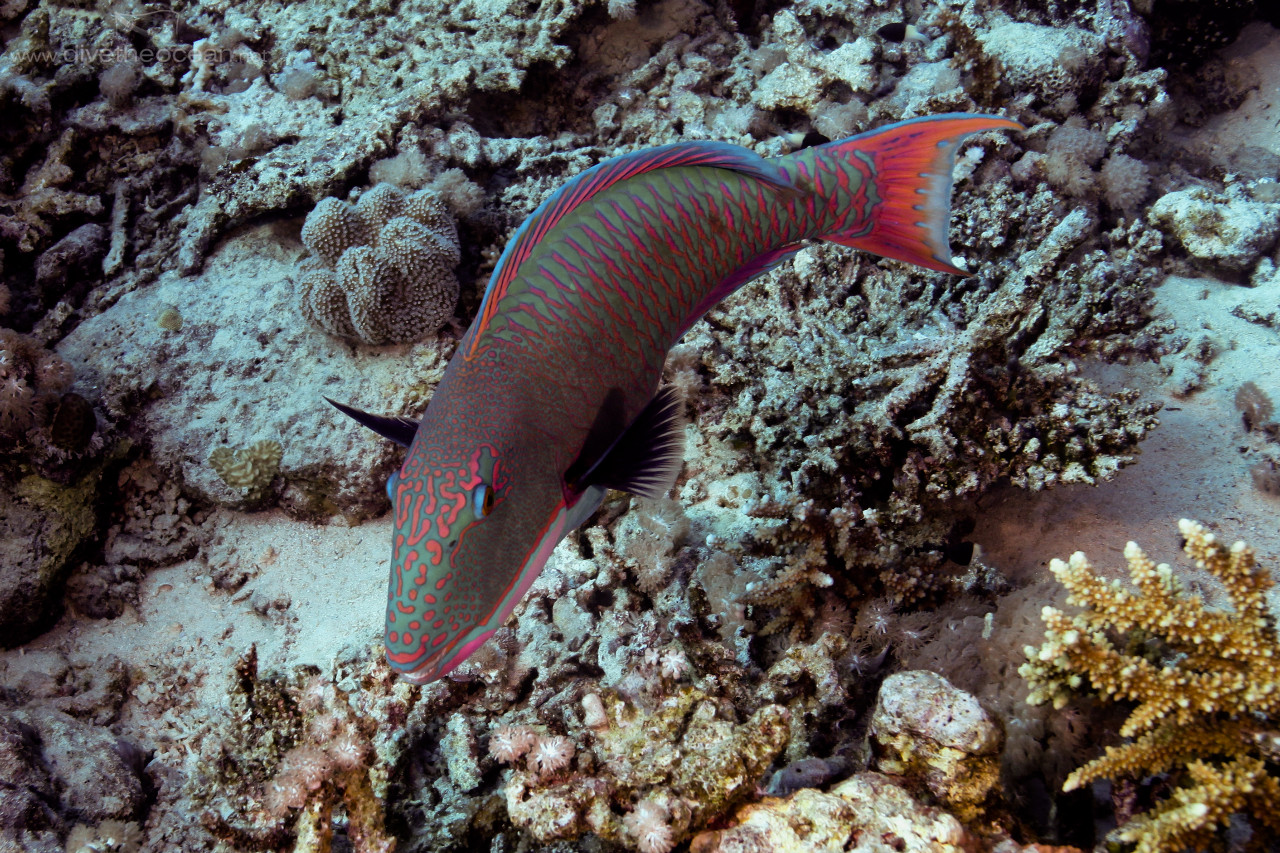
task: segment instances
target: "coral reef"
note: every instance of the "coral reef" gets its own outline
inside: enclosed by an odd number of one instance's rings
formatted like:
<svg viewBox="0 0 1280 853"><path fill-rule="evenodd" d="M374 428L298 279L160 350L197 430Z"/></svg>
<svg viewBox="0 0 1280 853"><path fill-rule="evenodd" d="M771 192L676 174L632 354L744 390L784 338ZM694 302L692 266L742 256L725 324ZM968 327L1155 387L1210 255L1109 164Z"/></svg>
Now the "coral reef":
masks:
<svg viewBox="0 0 1280 853"><path fill-rule="evenodd" d="M422 190L407 196L393 185L382 183L364 192L355 205L333 198L325 198L307 217L300 236L318 262L304 267L298 291L303 312L311 322L335 336L375 345L414 342L437 331L452 315L458 296L458 283L452 271L460 259L454 219L432 190Z"/></svg>
<svg viewBox="0 0 1280 853"><path fill-rule="evenodd" d="M1267 764L1275 760L1275 728L1280 702L1275 686L1280 675L1280 640L1264 596L1273 583L1243 541L1226 548L1202 524L1184 519L1178 523L1187 556L1221 583L1232 606L1230 611L1207 608L1200 595L1191 595L1169 564L1156 564L1132 541L1124 548L1133 588L1098 578L1082 552L1075 553L1067 563L1054 559L1049 568L1070 593L1068 603L1085 609L1074 615L1046 606L1044 644L1026 649L1029 660L1020 671L1033 687L1029 701L1061 706L1081 692L1138 703L1119 731L1129 742L1107 748L1105 754L1073 772L1064 783L1068 791L1102 778L1138 780L1153 775L1169 775L1175 789L1152 810L1128 821L1115 831L1115 839L1133 844L1143 853L1207 848L1235 813L1249 816L1256 832L1280 833L1280 824L1273 807L1280 794L1280 779Z"/></svg>
<svg viewBox="0 0 1280 853"><path fill-rule="evenodd" d="M515 770L504 786L509 819L541 842L575 838L588 831L646 853L661 853L726 812L753 792L757 781L785 745L788 737L787 712L778 705L765 705L740 724L722 718L714 702L699 690L688 687L675 691L650 713L608 693L603 698L603 723L582 732L585 754L576 758L580 773L569 772L572 746L563 736L530 738L528 770ZM621 822L610 806L637 803ZM498 743L499 754L510 754L509 732Z"/></svg>
<svg viewBox="0 0 1280 853"><path fill-rule="evenodd" d="M1174 382L1191 395L1234 343L1222 330L1151 323L1150 296L1165 271L1212 270L1256 286L1246 314L1267 335L1275 329L1275 154L1191 135L1260 84L1228 56L1187 71L1147 64L1147 56L1204 55L1205 48L1170 44L1168 1L1136 4L731 2L381 3L176 2L1 2L0 109L0 243L9 402L0 501L0 634L24 639L68 611L54 631L1 661L0 749L25 786L0 789L0 839L35 851L136 844L141 850L296 849L595 849L1017 849L1000 827L1061 842L1065 823L1093 824L1056 790L1106 727L1107 717L1026 704L1016 669L1056 588L1006 578L982 557L972 532L999 493L1111 480L1157 423L1123 363L1181 352ZM302 604L304 590L330 568L381 567L386 531L359 523L387 510L384 484L401 451L329 411L322 397L412 418L425 409L464 325L474 317L489 271L520 222L565 180L609 156L681 140L727 140L769 157L913 116L968 110L1003 113L1027 125L1026 133L970 139L954 171L952 244L973 278L933 275L834 246L811 247L707 314L672 353L666 376L688 399L687 464L669 500L614 496L557 550L512 620L449 679L419 688L393 682L375 647L385 589L345 580L329 602ZM1219 790L1213 810L1247 809L1240 792L1275 757L1259 745L1230 765L1223 751L1171 769L1192 798ZM68 714L103 737L55 768L10 711ZM445 298L412 317L379 299L356 311L340 278L377 290L435 264ZM146 768L105 763L126 802L105 811L68 802L105 794L83 771L127 737L147 750ZM1271 414L1252 402L1244 442L1269 454ZM437 229L400 212L430 196ZM1280 483L1272 457L1231 458ZM1154 642L1124 652L1187 665ZM910 21L915 32L896 42L878 31ZM966 738L947 738L946 716L967 722ZM68 365L59 388L36 372ZM119 453L97 473L102 441Z"/></svg>
<svg viewBox="0 0 1280 853"><path fill-rule="evenodd" d="M396 845L385 829L385 807L390 771L402 748L403 733L399 731L413 705L413 689L396 683L380 658L368 664L367 652L354 658L342 679L298 672L259 675L256 650L252 648L237 660L235 679L226 713L212 722L218 735L206 737L186 783L186 793L203 806L203 828L214 837L239 846L277 846L292 838L295 852L326 853L335 846L334 817L342 813L344 842L358 853L387 853Z"/></svg>
<svg viewBox="0 0 1280 853"><path fill-rule="evenodd" d="M938 282L929 300L902 297L920 290L903 275L822 246L779 273L767 290L748 293L712 311L710 324L692 329L679 351L702 352L709 390L697 400L703 436L689 462L681 498L692 505L688 513L727 542L744 542L749 555L775 554L788 564L805 563L867 591L877 578L900 599L911 600L916 592L895 588L902 574L935 575L957 533L955 509L1005 478L1027 489L1107 480L1130 459L1130 448L1156 424L1154 409L1128 390L1104 393L1062 360L1082 337L1112 338L1114 347L1134 345L1124 332L1139 322L1150 233L1133 227L1112 236L1141 243L1118 271L1099 252L1081 252L1096 222L1080 208L1032 238L1015 272L984 272L976 281ZM726 515L707 499L711 483L732 477L743 465L724 449L735 444L763 460L783 506L757 525L744 524L742 514ZM1097 275L1129 282L1117 289L1062 288L1058 279L1078 281ZM750 516L775 493L770 489L731 502ZM988 207L1014 201L1011 187L993 190ZM1017 364L1014 370L991 370L994 364Z"/></svg>
<svg viewBox="0 0 1280 853"><path fill-rule="evenodd" d="M0 245L16 296L9 323L25 332L54 304L77 308L107 273L121 273L132 282L150 280L170 259L179 228L173 216L196 195L193 184L198 156L193 146L178 144L174 115L176 89L172 71L186 58L185 45L158 58L153 44L133 40L144 30L109 20L108 9L71 8L45 3L20 3L7 7L14 37L7 40L0 58L0 96L6 111L3 152L0 156ZM171 33L174 15L126 14L121 17L155 25L167 18ZM125 260L139 260L138 269L124 269ZM136 61L141 54L149 57L145 66Z"/></svg>

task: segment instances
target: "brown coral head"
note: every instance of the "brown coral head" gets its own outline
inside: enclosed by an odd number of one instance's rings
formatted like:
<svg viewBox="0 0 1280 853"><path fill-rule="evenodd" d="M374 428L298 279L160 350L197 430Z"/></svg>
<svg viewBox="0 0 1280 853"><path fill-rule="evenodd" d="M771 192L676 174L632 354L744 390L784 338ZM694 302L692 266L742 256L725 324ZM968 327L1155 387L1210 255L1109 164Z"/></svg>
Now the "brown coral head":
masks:
<svg viewBox="0 0 1280 853"><path fill-rule="evenodd" d="M457 232L452 216L435 194L424 190L409 196L389 184L379 184L365 193L355 205L336 199L325 199L308 217L301 236L314 257L303 263L299 289L301 311L308 320L332 335L373 345L412 343L438 331L452 316L458 297L458 283L453 271L460 259Z"/></svg>
<svg viewBox="0 0 1280 853"><path fill-rule="evenodd" d="M1250 432L1261 427L1268 422L1273 412L1273 404L1267 394L1263 391L1252 381L1245 381L1238 389L1234 398L1235 407L1241 412L1245 431Z"/></svg>
<svg viewBox="0 0 1280 853"><path fill-rule="evenodd" d="M83 397L71 391L60 396L53 411L50 427L50 441L55 447L70 453L80 453L87 449L97 428L96 417L91 404Z"/></svg>

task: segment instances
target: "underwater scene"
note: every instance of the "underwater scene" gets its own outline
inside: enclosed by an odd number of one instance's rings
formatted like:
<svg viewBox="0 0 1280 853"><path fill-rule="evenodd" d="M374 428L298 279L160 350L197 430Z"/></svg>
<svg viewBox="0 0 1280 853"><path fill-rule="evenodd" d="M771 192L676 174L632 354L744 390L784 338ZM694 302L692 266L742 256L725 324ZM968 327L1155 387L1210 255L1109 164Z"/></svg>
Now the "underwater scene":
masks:
<svg viewBox="0 0 1280 853"><path fill-rule="evenodd" d="M1280 5L1255 0L0 0L0 853L283 852L679 853L1280 851L1280 235Z"/></svg>

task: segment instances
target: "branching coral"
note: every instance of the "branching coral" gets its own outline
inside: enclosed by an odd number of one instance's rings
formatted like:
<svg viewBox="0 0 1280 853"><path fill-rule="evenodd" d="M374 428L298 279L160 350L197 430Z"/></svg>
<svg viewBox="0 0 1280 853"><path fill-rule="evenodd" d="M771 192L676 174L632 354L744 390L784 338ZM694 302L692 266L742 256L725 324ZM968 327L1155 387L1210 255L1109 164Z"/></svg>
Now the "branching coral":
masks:
<svg viewBox="0 0 1280 853"><path fill-rule="evenodd" d="M1076 552L1067 563L1055 559L1049 568L1070 593L1068 602L1086 609L1072 617L1054 608L1045 607L1046 641L1039 649L1027 647L1029 662L1019 670L1033 687L1029 702L1063 705L1072 693L1082 690L1139 703L1119 732L1133 741L1114 748L1069 775L1064 789L1080 788L1098 779L1173 774L1179 785L1168 800L1116 830L1118 840L1136 843L1139 853L1205 848L1234 813L1250 815L1257 828L1280 834L1280 818L1273 809L1280 796L1280 780L1274 771L1276 729L1280 716L1280 641L1264 598L1273 580L1256 565L1253 551L1241 541L1227 549L1200 524L1185 519L1179 522L1186 554L1221 581L1234 612L1209 609L1198 595L1188 595L1169 565L1153 563L1133 541L1126 546L1125 555L1135 590L1096 577L1083 553ZM1132 651L1118 649L1108 633L1121 632ZM1161 641L1153 653L1138 646L1148 637Z"/></svg>
<svg viewBox="0 0 1280 853"><path fill-rule="evenodd" d="M391 184L379 184L363 194L355 206L335 198L326 198L307 216L301 239L315 258L305 266L299 289L302 311L309 320L332 335L375 345L414 342L438 330L452 315L458 296L458 283L452 272L460 257L454 219L433 192L425 190L407 196Z"/></svg>
<svg viewBox="0 0 1280 853"><path fill-rule="evenodd" d="M763 581L748 583L746 593L738 600L743 604L753 608L762 607L782 608L782 613L768 622L759 634L768 636L778 632L785 627L790 626L793 641L800 639L807 628L817 617L817 602L813 589L830 587L833 582L831 576L818 569L799 564L785 566L774 578Z"/></svg>
<svg viewBox="0 0 1280 853"><path fill-rule="evenodd" d="M736 474L747 464L735 452L745 448L751 460L764 460L760 498L743 505L743 515L761 521L744 537L740 522L714 531L728 543L742 542L748 555L773 558L833 578L832 590L889 595L899 608L935 598L955 544L963 541L971 501L1002 480L1029 490L1109 479L1127 461L1129 449L1156 424L1154 409L1128 390L1106 393L1081 376L1075 359L1086 352L1140 345L1147 275L1142 266L1158 247L1158 236L1118 228L1109 236L1127 247L1120 256L1086 251L1100 224L1086 209L1050 214L1056 203L1047 189L1029 199L1004 178L981 193L984 209L969 204L963 184L957 194L961 240L980 245L1004 229L997 219L1014 216L1028 225L1017 239L1025 249L1010 273L991 266L967 282L922 282L821 245L808 250L758 288L748 288L712 311L708 322L690 329L687 346L702 350L706 391L697 398L696 424L710 451L688 462L686 496ZM804 631L818 608L811 583L792 587L805 592L776 604L779 629Z"/></svg>

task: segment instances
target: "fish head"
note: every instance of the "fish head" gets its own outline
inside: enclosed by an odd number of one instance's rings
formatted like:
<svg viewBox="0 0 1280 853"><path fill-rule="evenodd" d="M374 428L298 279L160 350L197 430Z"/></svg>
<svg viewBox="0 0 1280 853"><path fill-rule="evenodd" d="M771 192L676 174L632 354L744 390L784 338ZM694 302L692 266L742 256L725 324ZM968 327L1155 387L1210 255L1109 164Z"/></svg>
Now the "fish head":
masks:
<svg viewBox="0 0 1280 853"><path fill-rule="evenodd" d="M387 660L402 678L414 683L425 683L447 675L482 645L503 623L537 575L561 535L564 516L559 489L537 488L538 478L519 477L530 452L521 452L519 443L490 439L476 442L432 441L431 429L424 429L412 446L404 464L387 482L393 509L393 541L385 635Z"/></svg>

